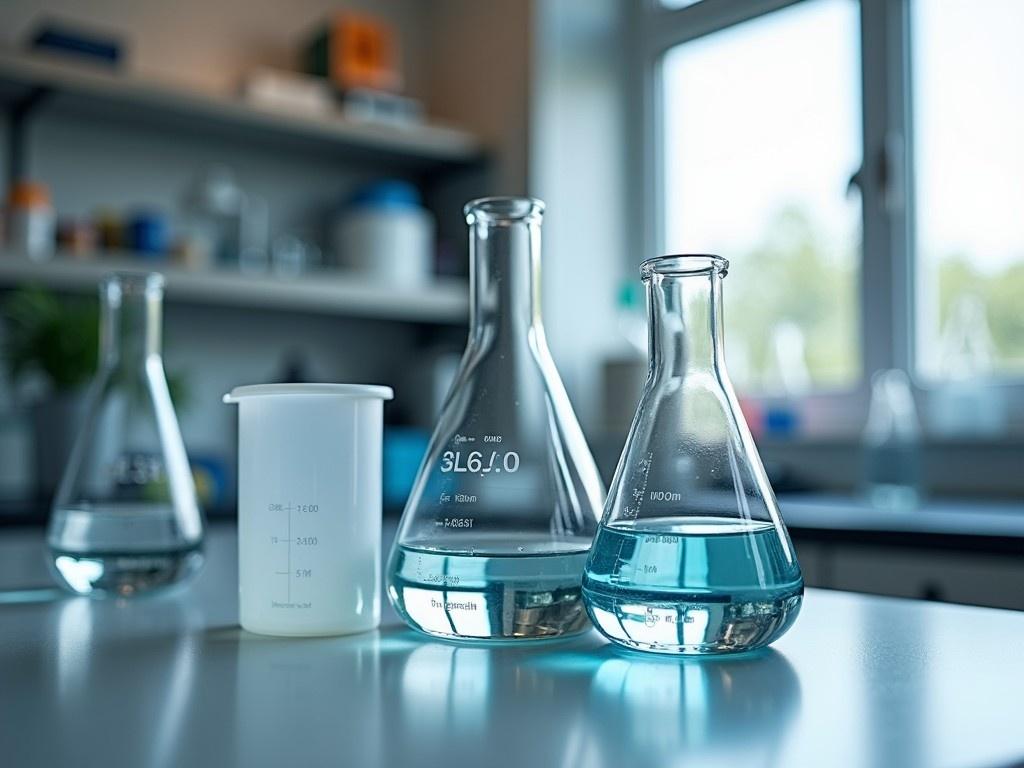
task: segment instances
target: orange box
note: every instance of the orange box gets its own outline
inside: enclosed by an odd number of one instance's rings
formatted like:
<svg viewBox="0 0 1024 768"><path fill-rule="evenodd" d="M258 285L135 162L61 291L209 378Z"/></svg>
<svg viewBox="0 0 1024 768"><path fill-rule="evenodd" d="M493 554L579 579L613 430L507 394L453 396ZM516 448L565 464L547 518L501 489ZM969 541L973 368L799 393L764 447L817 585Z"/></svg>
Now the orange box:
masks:
<svg viewBox="0 0 1024 768"><path fill-rule="evenodd" d="M398 92L402 86L396 37L392 26L372 16L345 11L335 15L327 24L316 32L306 49L306 70L311 74L327 77L341 89L365 88Z"/></svg>

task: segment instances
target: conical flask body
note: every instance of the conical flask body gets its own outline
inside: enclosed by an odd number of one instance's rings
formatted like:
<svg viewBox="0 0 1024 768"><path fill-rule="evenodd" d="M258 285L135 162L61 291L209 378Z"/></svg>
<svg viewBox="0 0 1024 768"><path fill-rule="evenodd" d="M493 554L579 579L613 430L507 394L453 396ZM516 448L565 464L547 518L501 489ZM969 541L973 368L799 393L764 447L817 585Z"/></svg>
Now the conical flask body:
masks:
<svg viewBox="0 0 1024 768"><path fill-rule="evenodd" d="M608 496L602 521L586 566L584 592L588 610L597 628L613 641L638 650L680 654L738 653L769 644L788 628L798 613L804 588L801 572L774 496L725 370L722 333L721 282L727 270L726 260L709 256L674 256L646 261L641 271L647 288L651 362L648 378Z"/></svg>
<svg viewBox="0 0 1024 768"><path fill-rule="evenodd" d="M517 198L490 198L467 205L471 252L471 315L469 341L404 512L389 565L388 594L399 615L413 628L434 636L470 640L517 640L555 637L580 631L589 626L581 595L582 571L597 524L604 492L596 468L547 347L539 307L540 226L542 207L539 201Z"/></svg>
<svg viewBox="0 0 1024 768"><path fill-rule="evenodd" d="M119 274L106 279L100 286L101 318L101 347L98 371L87 393L86 414L54 501L48 532L52 568L63 585L74 592L96 596L130 596L179 583L198 570L202 562L203 523L188 462L162 364L161 349L162 276L156 274Z"/></svg>

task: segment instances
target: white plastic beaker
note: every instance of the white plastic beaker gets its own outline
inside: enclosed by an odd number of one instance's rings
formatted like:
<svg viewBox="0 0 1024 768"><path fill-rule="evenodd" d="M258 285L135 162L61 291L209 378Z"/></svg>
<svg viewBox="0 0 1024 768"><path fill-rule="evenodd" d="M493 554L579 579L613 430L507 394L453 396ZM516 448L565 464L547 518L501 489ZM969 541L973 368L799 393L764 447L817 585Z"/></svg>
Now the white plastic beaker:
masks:
<svg viewBox="0 0 1024 768"><path fill-rule="evenodd" d="M260 634L300 636L347 634L375 629L380 622L382 413L384 401L394 397L389 387L347 384L268 384L237 387L223 401L240 404L238 519L240 619L242 628Z"/></svg>

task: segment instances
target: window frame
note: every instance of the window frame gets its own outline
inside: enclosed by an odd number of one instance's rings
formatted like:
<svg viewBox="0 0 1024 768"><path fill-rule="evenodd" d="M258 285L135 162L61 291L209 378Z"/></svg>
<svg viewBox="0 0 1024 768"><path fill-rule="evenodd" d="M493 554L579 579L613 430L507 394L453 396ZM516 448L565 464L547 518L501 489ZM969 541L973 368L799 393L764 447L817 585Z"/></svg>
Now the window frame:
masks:
<svg viewBox="0 0 1024 768"><path fill-rule="evenodd" d="M927 432L929 404L949 384L924 377L918 367L915 289L914 202L912 129L910 0L850 0L859 4L861 65L862 163L853 180L861 193L862 231L859 296L859 317L861 377L853 388L841 391L816 390L795 400L792 404L814 430L802 436L809 439L859 436L869 399L871 375L880 370L898 368L908 371L916 390L918 411ZM638 252L650 256L664 251L664 148L661 66L664 55L674 47L810 0L705 0L677 9L666 8L655 0L645 0L631 17L628 44L631 51L631 114L640 116L633 129L633 188L642 190L629 214L639 235ZM1008 408L1004 437L1024 435L1024 380L999 378L983 383L986 388L1001 388ZM754 401L779 402L779 396L752 395Z"/></svg>

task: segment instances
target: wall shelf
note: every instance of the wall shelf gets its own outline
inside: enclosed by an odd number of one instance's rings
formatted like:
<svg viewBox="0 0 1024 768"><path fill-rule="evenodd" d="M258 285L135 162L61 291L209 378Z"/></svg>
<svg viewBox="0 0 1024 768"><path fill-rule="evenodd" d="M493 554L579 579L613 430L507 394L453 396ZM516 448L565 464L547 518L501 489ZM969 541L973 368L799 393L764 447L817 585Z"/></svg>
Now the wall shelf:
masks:
<svg viewBox="0 0 1024 768"><path fill-rule="evenodd" d="M9 288L35 284L58 291L86 293L95 291L99 279L113 271L158 271L165 276L166 301L253 310L277 310L419 323L462 324L468 321L468 286L465 280L454 278L438 278L422 288L398 288L338 271L321 271L294 278L279 277L267 274L253 275L226 270L208 271L189 270L131 258L104 258L92 260L75 260L59 256L51 261L33 262L12 253L0 253L0 287Z"/></svg>
<svg viewBox="0 0 1024 768"><path fill-rule="evenodd" d="M330 117L277 111L251 104L237 96L212 94L155 81L92 64L44 54L0 51L0 107L19 119L40 106L73 115L100 116L130 124L145 124L162 129L259 142L283 149L293 148L316 152L325 157L343 157L396 164L423 171L470 165L483 159L483 145L474 135L460 129L429 123L405 127L354 122L339 115Z"/></svg>

